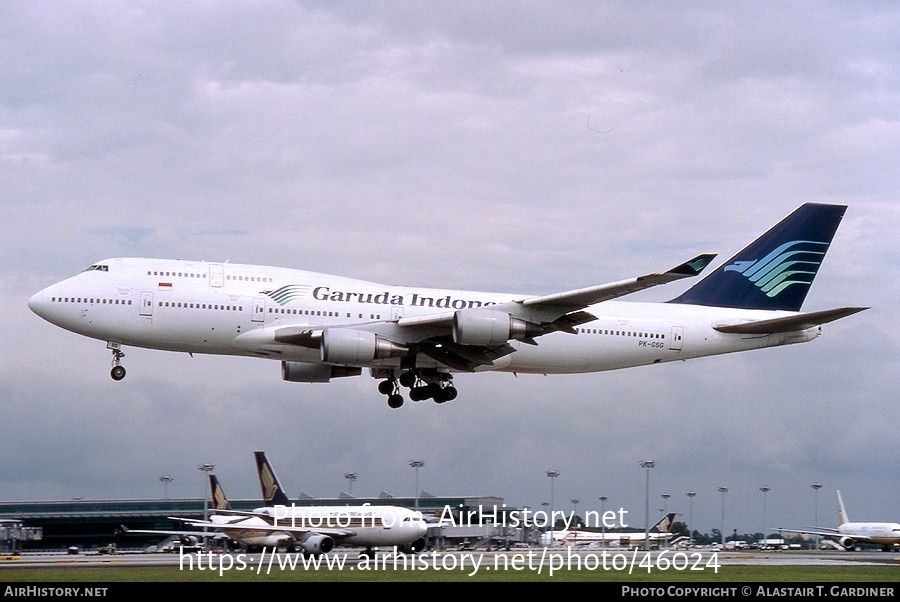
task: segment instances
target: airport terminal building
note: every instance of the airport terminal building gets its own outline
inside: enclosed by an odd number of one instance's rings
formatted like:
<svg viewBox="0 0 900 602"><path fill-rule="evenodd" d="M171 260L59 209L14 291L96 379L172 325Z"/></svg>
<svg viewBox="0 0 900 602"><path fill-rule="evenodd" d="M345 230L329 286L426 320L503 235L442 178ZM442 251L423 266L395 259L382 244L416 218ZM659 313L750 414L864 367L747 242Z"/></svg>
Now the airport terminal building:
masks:
<svg viewBox="0 0 900 602"><path fill-rule="evenodd" d="M26 540L21 529L0 543L10 549L26 551L57 551L69 549L87 553L112 549L123 551L143 551L152 548L168 537L162 535L129 533L128 530L190 530L176 519L202 519L210 513L208 500L194 499L82 500L23 502L0 502L0 521L15 521L33 535ZM385 493L376 498L361 498L345 494L337 498L320 498L302 497L291 502L297 506L392 505L421 510L426 519L436 523L427 535L429 548L441 549L460 546L483 547L498 547L535 541L537 535L524 528L510 528L504 517L517 509L506 507L502 498L490 496L459 496L439 497L424 493L419 497L394 497ZM229 500L232 510L249 511L262 505L258 499L248 500ZM440 519L450 519L454 524L448 527L437 524Z"/></svg>

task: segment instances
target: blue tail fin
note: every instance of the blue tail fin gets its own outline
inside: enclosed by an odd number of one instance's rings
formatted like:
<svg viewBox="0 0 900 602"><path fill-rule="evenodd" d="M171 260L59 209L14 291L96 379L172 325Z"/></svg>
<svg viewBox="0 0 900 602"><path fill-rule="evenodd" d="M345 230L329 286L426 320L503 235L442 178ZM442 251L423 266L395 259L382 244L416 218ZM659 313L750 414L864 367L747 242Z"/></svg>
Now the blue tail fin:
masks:
<svg viewBox="0 0 900 602"><path fill-rule="evenodd" d="M808 203L800 207L702 280L671 302L676 303L736 308L799 311L847 207L846 206Z"/></svg>
<svg viewBox="0 0 900 602"><path fill-rule="evenodd" d="M290 506L291 502L283 490L276 476L263 451L256 451L255 456L257 464L259 480L262 490L263 500L264 506Z"/></svg>

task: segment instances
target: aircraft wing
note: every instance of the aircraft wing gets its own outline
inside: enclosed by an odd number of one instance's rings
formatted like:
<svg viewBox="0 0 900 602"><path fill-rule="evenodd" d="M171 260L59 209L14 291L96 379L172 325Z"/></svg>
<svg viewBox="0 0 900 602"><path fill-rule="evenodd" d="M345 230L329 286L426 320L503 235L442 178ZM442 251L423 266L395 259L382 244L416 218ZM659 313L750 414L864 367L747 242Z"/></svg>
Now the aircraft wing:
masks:
<svg viewBox="0 0 900 602"><path fill-rule="evenodd" d="M702 254L665 272L645 275L625 280L552 294L525 298L520 300L491 306L491 309L505 311L515 317L530 318L535 311L543 311L557 319L574 311L586 308L590 305L616 298L655 286L698 275L714 258L716 254ZM405 327L451 325L455 312L451 311L423 316L399 319L398 324ZM589 321L594 317L584 312L574 320L585 319L569 325L575 325Z"/></svg>
<svg viewBox="0 0 900 602"><path fill-rule="evenodd" d="M187 536L201 538L223 539L228 537L224 533L216 532L206 532L194 530L153 530L129 529L124 525L120 525L120 529L123 534L156 535L179 536ZM178 519L183 521L186 519Z"/></svg>
<svg viewBox="0 0 900 602"><path fill-rule="evenodd" d="M577 326L592 321L596 317L583 309L591 305L619 297L655 286L698 275L714 258L716 254L701 254L665 272L649 274L625 280L552 294L525 298L480 308L498 315L505 314L528 324L528 334L516 338L524 343L536 345L535 337L558 331L574 333ZM444 311L426 315L401 318L395 321L401 331L409 329L409 338L399 337L395 342L403 344L453 369L470 372L484 366L489 366L498 359L515 352L516 348L506 342L488 345L460 344L455 341L452 334L457 311ZM318 347L324 330L343 326L326 327L286 324L275 329L274 338L276 342L292 344L313 348ZM423 338L415 336L412 332L426 330L430 335Z"/></svg>
<svg viewBox="0 0 900 602"><path fill-rule="evenodd" d="M540 306L567 307L571 309L580 309L598 303L616 298L655 286L698 275L712 260L717 255L713 254L702 254L663 273L655 273L606 284L547 295L527 298L520 302L525 306Z"/></svg>
<svg viewBox="0 0 900 602"><path fill-rule="evenodd" d="M313 533L328 535L338 540L358 534L352 529L345 528L325 527L291 526L289 519L285 519L286 524L282 525L269 524L265 525L238 522L232 523L216 523L195 519L169 517L170 519L177 520L199 527L204 527L222 532L234 532L239 531L258 532L262 531L276 533L306 534Z"/></svg>
<svg viewBox="0 0 900 602"><path fill-rule="evenodd" d="M836 537L840 535L836 530L824 528L821 530L809 530L811 529L804 530L794 529L778 528L774 530L781 532L811 535L816 535L826 537ZM853 536L853 539L862 541L864 538Z"/></svg>

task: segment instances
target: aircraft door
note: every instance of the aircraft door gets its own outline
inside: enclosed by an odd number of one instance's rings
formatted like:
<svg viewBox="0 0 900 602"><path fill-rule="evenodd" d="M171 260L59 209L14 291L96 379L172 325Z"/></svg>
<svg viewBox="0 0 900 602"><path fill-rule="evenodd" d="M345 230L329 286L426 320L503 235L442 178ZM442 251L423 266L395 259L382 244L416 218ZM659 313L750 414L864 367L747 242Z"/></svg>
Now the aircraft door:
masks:
<svg viewBox="0 0 900 602"><path fill-rule="evenodd" d="M671 337L669 348L671 350L681 350L683 346L683 342L684 328L681 326L672 326Z"/></svg>
<svg viewBox="0 0 900 602"><path fill-rule="evenodd" d="M210 286L215 287L222 287L224 283L224 272L223 265L219 264L211 264L209 267L209 280Z"/></svg>
<svg viewBox="0 0 900 602"><path fill-rule="evenodd" d="M141 294L139 313L142 316L153 316L153 291L142 291Z"/></svg>
<svg viewBox="0 0 900 602"><path fill-rule="evenodd" d="M264 322L265 318L265 298L254 298L252 306L252 314L251 318L253 322Z"/></svg>

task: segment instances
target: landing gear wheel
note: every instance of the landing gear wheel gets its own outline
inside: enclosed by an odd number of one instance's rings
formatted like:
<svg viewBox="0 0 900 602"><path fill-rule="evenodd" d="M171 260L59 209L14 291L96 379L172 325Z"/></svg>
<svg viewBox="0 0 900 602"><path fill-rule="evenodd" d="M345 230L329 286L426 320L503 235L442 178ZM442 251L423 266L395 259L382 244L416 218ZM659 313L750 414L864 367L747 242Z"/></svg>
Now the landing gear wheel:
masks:
<svg viewBox="0 0 900 602"><path fill-rule="evenodd" d="M126 355L121 350L118 344L108 343L108 348L111 349L113 358L112 363L113 366L110 372L110 374L113 380L118 381L122 380L125 376L126 372L125 368L120 365L121 359Z"/></svg>
<svg viewBox="0 0 900 602"><path fill-rule="evenodd" d="M399 408L403 405L404 401L403 396L399 394L393 394L388 397L388 403L389 407L395 409Z"/></svg>
<svg viewBox="0 0 900 602"><path fill-rule="evenodd" d="M399 382L403 387L410 388L414 386L418 380L418 376L415 371L411 370L402 373L399 378Z"/></svg>
<svg viewBox="0 0 900 602"><path fill-rule="evenodd" d="M457 389L454 386L450 385L440 389L434 396L434 401L439 404L451 401L457 397L458 393Z"/></svg>
<svg viewBox="0 0 900 602"><path fill-rule="evenodd" d="M430 385L428 385L415 387L410 389L409 394L410 399L417 402L422 401L431 397L431 393L429 389Z"/></svg>

